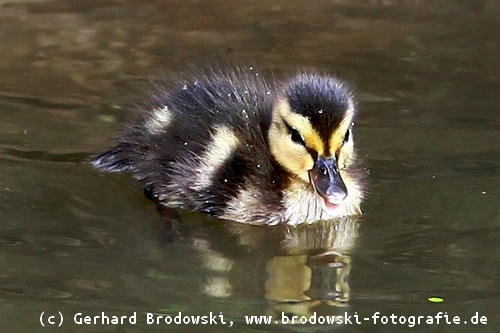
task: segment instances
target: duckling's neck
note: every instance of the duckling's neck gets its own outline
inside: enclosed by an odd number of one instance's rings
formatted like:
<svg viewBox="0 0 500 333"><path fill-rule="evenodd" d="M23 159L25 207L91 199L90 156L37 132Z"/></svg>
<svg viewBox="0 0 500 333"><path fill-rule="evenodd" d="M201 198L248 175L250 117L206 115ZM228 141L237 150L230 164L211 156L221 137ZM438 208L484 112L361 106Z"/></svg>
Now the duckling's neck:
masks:
<svg viewBox="0 0 500 333"><path fill-rule="evenodd" d="M299 179L294 179L284 191L283 200L284 210L284 219L287 224L294 225L305 223L311 223L319 220L323 220L361 214L359 205L361 200L361 191L356 187L351 188L351 192L343 202L333 211L328 212L323 209L321 199L311 185Z"/></svg>

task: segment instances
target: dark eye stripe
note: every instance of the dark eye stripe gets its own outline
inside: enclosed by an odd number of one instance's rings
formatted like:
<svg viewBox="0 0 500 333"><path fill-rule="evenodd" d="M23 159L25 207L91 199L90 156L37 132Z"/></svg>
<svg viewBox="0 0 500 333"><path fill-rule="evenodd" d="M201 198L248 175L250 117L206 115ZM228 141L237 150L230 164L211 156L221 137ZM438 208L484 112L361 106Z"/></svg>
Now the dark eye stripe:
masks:
<svg viewBox="0 0 500 333"><path fill-rule="evenodd" d="M347 143L349 141L351 129L349 129L346 133L344 138L343 140L343 144Z"/></svg>
<svg viewBox="0 0 500 333"><path fill-rule="evenodd" d="M343 144L347 143L349 140L352 134L351 131L352 133L352 127L354 126L354 122L353 122L347 131L343 140Z"/></svg>

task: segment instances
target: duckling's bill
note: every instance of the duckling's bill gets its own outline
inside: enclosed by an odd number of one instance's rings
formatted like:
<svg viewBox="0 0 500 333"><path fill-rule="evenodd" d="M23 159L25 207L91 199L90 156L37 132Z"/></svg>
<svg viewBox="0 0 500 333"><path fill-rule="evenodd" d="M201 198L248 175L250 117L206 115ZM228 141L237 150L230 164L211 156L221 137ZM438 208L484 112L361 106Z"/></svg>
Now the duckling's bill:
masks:
<svg viewBox="0 0 500 333"><path fill-rule="evenodd" d="M313 186L318 195L324 210L329 214L334 215L339 205L344 201L347 196L347 189L345 184L341 177L335 157L329 158L325 158L320 156L317 159L313 169L309 171L310 184Z"/></svg>

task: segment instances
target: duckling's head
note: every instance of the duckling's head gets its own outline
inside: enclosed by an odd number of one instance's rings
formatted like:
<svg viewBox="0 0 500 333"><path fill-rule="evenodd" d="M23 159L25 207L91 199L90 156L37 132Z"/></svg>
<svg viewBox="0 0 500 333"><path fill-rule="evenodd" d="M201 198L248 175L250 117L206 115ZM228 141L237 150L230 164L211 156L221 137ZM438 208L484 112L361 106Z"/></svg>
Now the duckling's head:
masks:
<svg viewBox="0 0 500 333"><path fill-rule="evenodd" d="M351 129L356 111L356 103L352 93L344 83L332 77L313 74L300 74L285 86L281 95L274 104L272 114L272 121L269 132L269 145L272 154L278 163L291 174L294 180L309 184L316 193L325 211L334 216L337 208L348 196L350 181L354 181L348 173L348 165L354 161L354 149Z"/></svg>

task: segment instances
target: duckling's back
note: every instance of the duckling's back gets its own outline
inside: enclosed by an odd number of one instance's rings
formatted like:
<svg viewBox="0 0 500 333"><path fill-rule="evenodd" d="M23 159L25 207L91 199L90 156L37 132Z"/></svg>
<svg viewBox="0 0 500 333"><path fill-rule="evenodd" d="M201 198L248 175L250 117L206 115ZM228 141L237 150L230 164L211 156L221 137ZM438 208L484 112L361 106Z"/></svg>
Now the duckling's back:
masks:
<svg viewBox="0 0 500 333"><path fill-rule="evenodd" d="M253 223L279 223L281 214L282 190L287 184L287 174L272 157L269 150L267 134L272 117L273 90L256 73L240 71L226 73L210 70L202 74L199 79L182 82L158 99L150 109L141 112L137 121L120 137L118 145L95 158L93 164L101 169L112 172L130 171L139 180L148 197L165 206L210 213L215 216Z"/></svg>

